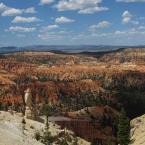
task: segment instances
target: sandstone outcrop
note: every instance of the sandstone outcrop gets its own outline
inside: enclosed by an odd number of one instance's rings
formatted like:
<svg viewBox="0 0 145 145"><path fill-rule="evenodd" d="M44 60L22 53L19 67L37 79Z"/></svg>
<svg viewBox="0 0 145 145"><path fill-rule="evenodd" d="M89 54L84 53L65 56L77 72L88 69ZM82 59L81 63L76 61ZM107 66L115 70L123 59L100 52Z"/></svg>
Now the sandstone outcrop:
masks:
<svg viewBox="0 0 145 145"><path fill-rule="evenodd" d="M22 121L23 117L20 116L14 113L15 114L11 114L8 112L0 111L0 145L44 145L35 139L34 136L35 132L39 131L41 134L42 129L46 128L45 127L45 124L38 122L33 120L25 119L26 123L25 126L25 130L22 125ZM50 132L52 136L60 136L58 135L65 131L61 129L60 126L57 125L53 123L49 122L49 132ZM81 138L77 137L78 143L78 145L90 145L90 143ZM67 132L72 139L73 142L75 139L72 131L67 130ZM53 145L58 145L56 144L54 139ZM69 145L72 145L72 142L68 142ZM60 139L62 138L61 136Z"/></svg>
<svg viewBox="0 0 145 145"><path fill-rule="evenodd" d="M136 118L131 121L131 141L130 145L145 145L145 115L142 116L137 118Z"/></svg>
<svg viewBox="0 0 145 145"><path fill-rule="evenodd" d="M34 116L35 113L33 112L34 110L32 104L32 97L31 90L29 87L26 91L25 89L25 100L26 106L25 113L25 117L29 119L34 119L35 114Z"/></svg>

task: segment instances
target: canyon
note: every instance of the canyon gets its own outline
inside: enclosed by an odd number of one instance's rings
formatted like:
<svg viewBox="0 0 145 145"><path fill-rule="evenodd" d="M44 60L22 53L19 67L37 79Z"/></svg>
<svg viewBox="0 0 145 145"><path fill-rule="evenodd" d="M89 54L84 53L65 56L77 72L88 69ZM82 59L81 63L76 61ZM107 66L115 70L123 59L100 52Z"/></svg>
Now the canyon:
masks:
<svg viewBox="0 0 145 145"><path fill-rule="evenodd" d="M144 88L145 82L145 49L141 48L122 48L117 50L106 52L88 52L72 53L60 52L42 52L32 51L18 52L0 55L0 109L6 111L13 110L24 113L25 109L24 92L26 89L30 88L32 92L32 101L38 116L43 115L42 108L43 104L49 104L54 108L51 112L51 116L55 117L62 116L54 122L62 127L62 129L67 128L73 131L78 136L90 142L97 140L98 144L108 145L109 142L115 145L117 141L116 135L118 118L122 107L125 108L127 115L130 119L143 115L145 108L145 92ZM60 118L62 117L66 118L66 120Z"/></svg>

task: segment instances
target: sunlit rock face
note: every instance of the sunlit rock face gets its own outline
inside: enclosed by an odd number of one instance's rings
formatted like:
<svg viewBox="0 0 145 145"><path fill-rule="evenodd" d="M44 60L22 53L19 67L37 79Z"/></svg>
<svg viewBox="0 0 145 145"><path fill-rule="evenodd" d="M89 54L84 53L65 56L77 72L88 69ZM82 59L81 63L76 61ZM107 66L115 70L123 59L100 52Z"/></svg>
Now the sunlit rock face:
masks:
<svg viewBox="0 0 145 145"><path fill-rule="evenodd" d="M34 139L34 137L35 129L32 130L30 127L30 126L34 126L37 130L41 129L44 125L44 124L31 120L27 119L25 119L26 122L25 127L25 131L22 122L23 117L18 113L11 114L11 113L3 111L0 111L0 145L29 145L27 144L34 145L43 145L43 144Z"/></svg>
<svg viewBox="0 0 145 145"><path fill-rule="evenodd" d="M137 118L136 118L131 121L131 145L145 145L145 115L142 116Z"/></svg>
<svg viewBox="0 0 145 145"><path fill-rule="evenodd" d="M22 116L18 113L11 114L10 112L0 111L0 145L45 145L35 139L34 136L36 132L37 131L41 133L41 135L44 128L45 128L45 124L40 122L25 118L26 123L24 128L22 121L23 120L23 116ZM52 145L57 145L59 144L57 139L61 140L65 137L61 136L64 132L58 125L51 122L49 122L49 131L53 138L54 136L55 140L54 138ZM71 131L67 130L65 130L71 139L68 142L69 145L72 145L76 138L75 134ZM79 137L77 137L78 143L78 145L91 145L90 142L88 142L85 140Z"/></svg>

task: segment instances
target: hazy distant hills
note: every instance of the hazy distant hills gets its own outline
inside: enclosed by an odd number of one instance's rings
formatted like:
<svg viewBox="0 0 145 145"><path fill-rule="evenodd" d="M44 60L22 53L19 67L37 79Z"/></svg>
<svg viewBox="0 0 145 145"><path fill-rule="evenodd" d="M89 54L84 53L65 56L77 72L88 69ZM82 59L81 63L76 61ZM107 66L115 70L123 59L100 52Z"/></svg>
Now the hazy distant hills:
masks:
<svg viewBox="0 0 145 145"><path fill-rule="evenodd" d="M0 53L11 53L21 51L46 51L63 52L71 53L88 52L103 52L115 50L122 48L145 48L145 46L119 46L103 45L98 45L100 46L94 45L37 45L35 46L36 45L32 46L18 47L12 46L4 47L0 47Z"/></svg>

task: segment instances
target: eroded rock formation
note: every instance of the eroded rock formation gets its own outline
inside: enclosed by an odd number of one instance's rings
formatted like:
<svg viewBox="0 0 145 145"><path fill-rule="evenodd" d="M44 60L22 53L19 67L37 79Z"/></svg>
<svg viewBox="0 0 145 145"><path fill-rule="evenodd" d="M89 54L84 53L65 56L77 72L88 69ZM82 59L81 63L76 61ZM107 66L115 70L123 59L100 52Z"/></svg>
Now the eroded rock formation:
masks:
<svg viewBox="0 0 145 145"><path fill-rule="evenodd" d="M145 145L145 115L143 115L139 117L132 120L131 123L131 141L130 145Z"/></svg>
<svg viewBox="0 0 145 145"><path fill-rule="evenodd" d="M31 90L29 87L26 91L25 89L25 102L26 106L25 113L25 117L29 119L34 119L35 115L35 114L32 104L32 95Z"/></svg>

